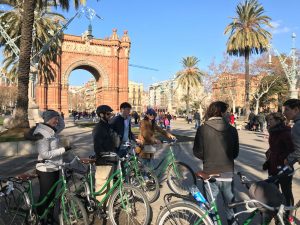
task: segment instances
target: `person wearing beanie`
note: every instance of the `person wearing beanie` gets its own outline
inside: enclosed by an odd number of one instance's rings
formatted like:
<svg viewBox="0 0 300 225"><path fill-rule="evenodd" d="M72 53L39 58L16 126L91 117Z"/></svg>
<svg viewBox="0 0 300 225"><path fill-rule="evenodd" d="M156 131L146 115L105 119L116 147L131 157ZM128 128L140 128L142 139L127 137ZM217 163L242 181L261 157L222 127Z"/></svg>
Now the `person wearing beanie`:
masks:
<svg viewBox="0 0 300 225"><path fill-rule="evenodd" d="M37 141L38 157L38 161L47 160L51 160L55 163L62 163L63 159L62 157L63 153L71 149L69 146L65 147L59 147L59 140L58 133L62 131L65 126L63 120L60 116L59 113L53 110L48 110L43 113L43 117L44 123L39 123L32 134L41 137ZM40 193L39 202L46 196L48 192L55 183L59 178L59 168L52 164L47 164L40 162L42 163L37 163L36 168L39 180L40 188ZM55 196L55 190L49 197L46 202L37 209L38 213L41 215L48 206ZM48 214L48 218L41 223L44 225L49 224L53 224L53 208L52 211Z"/></svg>

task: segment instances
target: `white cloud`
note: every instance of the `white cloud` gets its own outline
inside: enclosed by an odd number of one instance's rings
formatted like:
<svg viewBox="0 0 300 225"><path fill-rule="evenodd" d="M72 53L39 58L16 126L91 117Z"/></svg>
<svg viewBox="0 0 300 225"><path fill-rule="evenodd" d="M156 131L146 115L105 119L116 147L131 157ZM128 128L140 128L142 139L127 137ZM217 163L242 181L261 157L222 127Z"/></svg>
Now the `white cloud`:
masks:
<svg viewBox="0 0 300 225"><path fill-rule="evenodd" d="M278 21L272 21L271 24L273 28L271 30L272 33L275 34L286 33L291 32L292 29L289 27L283 25L281 20L276 20Z"/></svg>
<svg viewBox="0 0 300 225"><path fill-rule="evenodd" d="M273 28L273 29L277 29L280 25L281 21L280 20L278 21L274 21L270 22L270 23Z"/></svg>

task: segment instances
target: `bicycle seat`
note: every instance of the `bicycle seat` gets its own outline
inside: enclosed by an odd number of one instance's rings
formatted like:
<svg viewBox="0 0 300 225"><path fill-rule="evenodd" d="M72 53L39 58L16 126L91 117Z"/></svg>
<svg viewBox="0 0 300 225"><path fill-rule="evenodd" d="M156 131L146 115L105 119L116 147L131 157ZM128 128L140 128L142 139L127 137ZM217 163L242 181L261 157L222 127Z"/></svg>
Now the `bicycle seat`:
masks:
<svg viewBox="0 0 300 225"><path fill-rule="evenodd" d="M86 158L80 158L80 162L84 164L91 164L96 162L96 159Z"/></svg>
<svg viewBox="0 0 300 225"><path fill-rule="evenodd" d="M196 177L200 178L204 180L210 180L208 179L220 177L220 174L208 174L203 171L199 171L195 173Z"/></svg>
<svg viewBox="0 0 300 225"><path fill-rule="evenodd" d="M23 173L24 174L20 174L16 176L16 178L21 180L24 181L30 180L35 178L39 176L37 174Z"/></svg>

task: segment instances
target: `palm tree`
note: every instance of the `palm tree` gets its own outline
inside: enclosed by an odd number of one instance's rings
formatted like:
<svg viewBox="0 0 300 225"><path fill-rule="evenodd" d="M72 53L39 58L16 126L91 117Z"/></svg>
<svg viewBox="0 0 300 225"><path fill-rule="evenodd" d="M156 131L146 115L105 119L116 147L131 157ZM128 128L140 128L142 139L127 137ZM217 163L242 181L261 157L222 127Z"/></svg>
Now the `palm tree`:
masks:
<svg viewBox="0 0 300 225"><path fill-rule="evenodd" d="M184 98L184 100L186 103L186 108L187 114L189 111L190 93L190 89L193 88L197 88L201 86L202 82L202 76L204 76L204 73L200 71L200 70L197 66L198 62L199 62L198 58L193 56L183 58L181 62L184 69L178 72L177 71L176 77L177 85L181 87L186 90L186 94Z"/></svg>
<svg viewBox="0 0 300 225"><path fill-rule="evenodd" d="M44 44L49 42L49 41L53 36L61 27L59 21L63 21L66 19L60 14L51 12L46 8L41 9L38 5L35 10L34 32L33 39L33 50L31 54L33 55L38 52L43 48ZM2 26L6 32L19 48L20 44L21 34L21 26L22 22L21 19L22 3L20 2L18 3L13 3L7 4L13 9L9 10L0 10L0 22ZM53 68L50 63L57 63L57 53L60 53L61 39L60 38L56 41L51 43L47 52L43 55L39 61L38 66L38 70L43 72L43 77L41 78L47 82L52 81L54 77L53 76L54 73ZM4 47L3 53L5 57L3 61L3 68L6 72L6 75L11 79L16 80L18 71L18 57L12 52L11 47L7 45L6 41L4 37L0 36L0 47Z"/></svg>
<svg viewBox="0 0 300 225"><path fill-rule="evenodd" d="M68 10L70 2L69 0L28 0L24 1L14 0L5 0L0 3L22 4L22 11L20 12L21 22L22 20L21 30L20 51L18 67L18 91L16 108L14 122L13 127L25 128L29 127L28 116L28 87L29 83L30 63L32 50L33 28L34 23L35 19L35 10L37 6L41 9L47 6L49 2L53 4L56 8L58 5L64 9ZM76 9L80 5L78 4L83 4L87 1L83 0L73 0Z"/></svg>
<svg viewBox="0 0 300 225"><path fill-rule="evenodd" d="M272 19L269 17L264 15L264 10L263 5L259 4L257 0L245 0L244 2L239 4L236 8L237 17L233 18L233 20L225 29L224 34L230 34L227 43L227 52L230 55L240 56L244 56L245 60L245 101L246 113L249 113L250 109L250 102L249 100L250 88L249 59L251 54L260 54L266 51L268 47L270 38L271 38L272 34L265 29L264 30L264 26L271 27L270 20Z"/></svg>

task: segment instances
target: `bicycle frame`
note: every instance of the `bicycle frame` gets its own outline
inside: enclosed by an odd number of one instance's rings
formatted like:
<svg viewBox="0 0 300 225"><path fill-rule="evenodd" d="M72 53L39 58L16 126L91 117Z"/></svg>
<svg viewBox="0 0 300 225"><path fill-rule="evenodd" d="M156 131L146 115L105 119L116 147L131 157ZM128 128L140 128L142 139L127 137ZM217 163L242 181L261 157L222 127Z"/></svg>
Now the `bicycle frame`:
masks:
<svg viewBox="0 0 300 225"><path fill-rule="evenodd" d="M67 188L66 181L63 168L60 168L61 172L61 176L59 180L55 182L55 183L51 188L47 194L40 202L36 202L34 201L33 192L33 188L32 181L30 180L22 182L29 184L26 186L22 185L22 189L24 187L23 194L19 196L19 201L23 196L26 202L26 203L29 207L29 213L31 217L34 210L36 212L37 207L41 206L42 205L48 200L50 195L54 192L56 192L54 198L50 203L42 214L43 215L37 215L39 214L35 213L38 217L39 221L41 219L47 218L46 217L50 211L50 209L54 207L59 198L61 198L61 206L64 210L64 214L67 219L66 211L65 213L64 195L67 191ZM56 191L57 187L60 187L59 190ZM26 213L25 215L20 215L26 217Z"/></svg>
<svg viewBox="0 0 300 225"><path fill-rule="evenodd" d="M117 188L121 191L123 188L123 183L124 179L123 174L121 167L121 161L118 161L118 169L112 174L101 188L100 190L96 191L95 190L95 185L93 177L92 166L90 163L87 178L89 185L90 193L93 198L94 198L97 196L104 194L104 192L107 188L111 181L113 181L117 176L117 179L113 184L111 188L110 187L108 193L106 193L102 200L96 204L100 207L103 206L104 203L110 196L115 190ZM124 202L123 197L125 197L121 195L121 200L123 208L125 208L126 204Z"/></svg>
<svg viewBox="0 0 300 225"><path fill-rule="evenodd" d="M152 169L154 170L156 175L157 175L158 179L161 179L165 173L168 167L172 164L172 165L177 176L180 176L177 170L176 164L175 163L176 159L173 150L172 145L170 145L170 147L166 157L163 158L156 166L156 167Z"/></svg>

